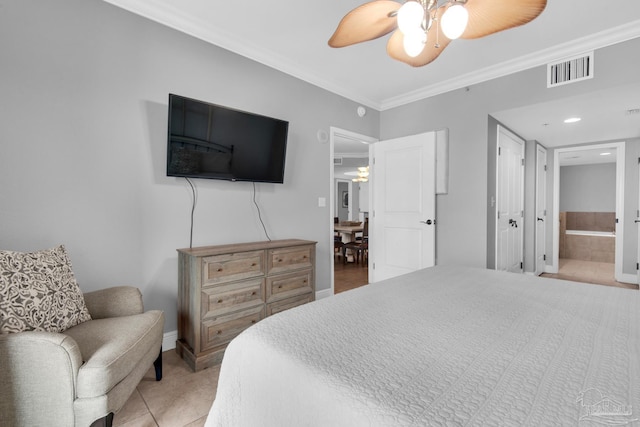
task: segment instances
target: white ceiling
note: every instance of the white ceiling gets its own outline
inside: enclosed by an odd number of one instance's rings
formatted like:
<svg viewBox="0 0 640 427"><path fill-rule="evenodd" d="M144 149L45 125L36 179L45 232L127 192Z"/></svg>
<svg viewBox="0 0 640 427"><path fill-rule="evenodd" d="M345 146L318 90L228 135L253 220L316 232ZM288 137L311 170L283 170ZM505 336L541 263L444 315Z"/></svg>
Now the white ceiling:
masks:
<svg viewBox="0 0 640 427"><path fill-rule="evenodd" d="M103 0L247 57L380 111L430 96L529 68L640 36L640 0L619 0L613 3L596 0L550 0L542 14L529 24L476 40L455 40L432 64L414 69L385 55L388 35L376 40L340 49L329 48L327 42L340 20L347 12L365 2L361 0L335 0L313 1L273 0L261 2L190 0ZM576 143L575 135L585 132L590 138L579 142L640 136L640 114L624 116L624 111L640 107L640 74L639 84L614 93L590 94L569 100L496 113L495 117L526 139L535 139L548 146L555 146ZM570 129L558 124L568 114L580 114L584 119ZM606 127L617 130L618 134L602 133Z"/></svg>

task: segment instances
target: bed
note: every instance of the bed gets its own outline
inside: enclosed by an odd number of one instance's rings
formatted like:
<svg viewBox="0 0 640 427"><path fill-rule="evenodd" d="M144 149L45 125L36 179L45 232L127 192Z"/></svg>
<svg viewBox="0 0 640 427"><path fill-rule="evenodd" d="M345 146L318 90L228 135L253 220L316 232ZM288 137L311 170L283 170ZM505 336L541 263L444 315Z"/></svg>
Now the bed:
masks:
<svg viewBox="0 0 640 427"><path fill-rule="evenodd" d="M640 295L638 291L472 268L437 266L346 292L269 317L243 332L230 343L223 359L216 397L205 425L223 427L350 426L495 426L640 425Z"/></svg>

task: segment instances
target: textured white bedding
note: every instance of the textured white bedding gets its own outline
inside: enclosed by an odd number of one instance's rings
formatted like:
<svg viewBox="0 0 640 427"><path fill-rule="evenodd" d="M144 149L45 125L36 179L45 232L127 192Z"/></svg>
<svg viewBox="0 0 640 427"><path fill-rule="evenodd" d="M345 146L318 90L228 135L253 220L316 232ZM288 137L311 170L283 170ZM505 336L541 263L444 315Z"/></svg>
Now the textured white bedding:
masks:
<svg viewBox="0 0 640 427"><path fill-rule="evenodd" d="M438 266L353 290L269 317L239 335L227 348L221 370L216 398L205 425L230 427L367 426L494 426L639 425L640 411L640 295L638 291L484 270Z"/></svg>

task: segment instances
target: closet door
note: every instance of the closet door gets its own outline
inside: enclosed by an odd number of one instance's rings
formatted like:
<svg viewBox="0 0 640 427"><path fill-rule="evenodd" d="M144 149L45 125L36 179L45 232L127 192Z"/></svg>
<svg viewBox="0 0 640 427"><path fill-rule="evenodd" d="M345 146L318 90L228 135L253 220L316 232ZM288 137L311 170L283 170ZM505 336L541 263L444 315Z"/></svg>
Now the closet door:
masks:
<svg viewBox="0 0 640 427"><path fill-rule="evenodd" d="M524 188L524 140L501 126L498 126L497 188L496 249L496 269L506 271L523 273Z"/></svg>
<svg viewBox="0 0 640 427"><path fill-rule="evenodd" d="M371 202L369 248L369 282L374 282L435 265L435 164L436 144L435 131L427 133L372 143L370 166L370 181L372 198Z"/></svg>

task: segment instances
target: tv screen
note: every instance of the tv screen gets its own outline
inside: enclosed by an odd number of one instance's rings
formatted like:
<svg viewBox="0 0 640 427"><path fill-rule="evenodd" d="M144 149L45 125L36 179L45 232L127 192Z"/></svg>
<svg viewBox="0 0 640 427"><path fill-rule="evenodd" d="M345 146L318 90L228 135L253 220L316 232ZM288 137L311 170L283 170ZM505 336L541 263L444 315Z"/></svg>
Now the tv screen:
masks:
<svg viewBox="0 0 640 427"><path fill-rule="evenodd" d="M169 94L167 175L179 177L221 179L226 180L283 183L288 127L288 122L221 106L176 95Z"/></svg>

